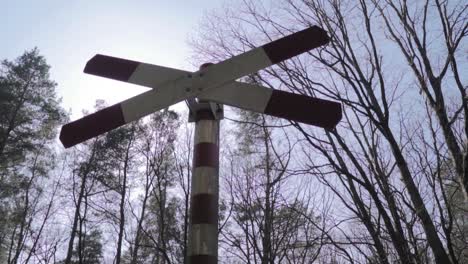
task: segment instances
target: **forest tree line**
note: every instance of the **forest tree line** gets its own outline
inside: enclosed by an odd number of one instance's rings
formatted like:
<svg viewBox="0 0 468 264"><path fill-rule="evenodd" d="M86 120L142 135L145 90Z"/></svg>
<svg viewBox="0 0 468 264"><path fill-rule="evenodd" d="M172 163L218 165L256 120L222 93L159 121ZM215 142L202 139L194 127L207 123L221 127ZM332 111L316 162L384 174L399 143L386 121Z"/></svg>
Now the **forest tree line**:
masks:
<svg viewBox="0 0 468 264"><path fill-rule="evenodd" d="M190 42L194 64L220 61L306 27L317 25L328 31L331 41L327 45L247 77L242 81L340 102L343 107L343 119L335 129L325 130L236 109L227 110L221 133L219 263L422 263L468 263L468 101L466 79L466 36L468 32L467 7L463 1L346 0L296 0L262 1L239 0L207 15ZM56 92L57 84L49 77L50 67L38 49L31 49L12 60L2 60L0 67L0 263L186 263L188 235L193 137L192 125L187 123L187 114L164 110L66 150L58 143L57 134L61 126L69 121L69 114L63 108ZM97 100L94 111L106 106L105 102Z"/></svg>

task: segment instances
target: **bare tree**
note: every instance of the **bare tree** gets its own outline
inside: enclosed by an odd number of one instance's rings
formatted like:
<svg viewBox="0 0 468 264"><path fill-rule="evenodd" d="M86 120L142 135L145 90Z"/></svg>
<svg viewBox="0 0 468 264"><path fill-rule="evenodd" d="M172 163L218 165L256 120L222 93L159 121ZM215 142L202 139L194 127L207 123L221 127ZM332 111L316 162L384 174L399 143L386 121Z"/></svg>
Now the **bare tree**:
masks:
<svg viewBox="0 0 468 264"><path fill-rule="evenodd" d="M329 32L331 41L327 47L262 71L257 75L264 85L312 96L326 97L338 100L345 106L345 119L335 130L319 131L293 123L311 149L306 152L321 157L309 160L309 172L320 176L321 181L347 210L336 217L344 218L335 232L349 242L347 253L355 259L362 258L369 262L388 263L397 261L405 263L445 263L458 263L461 259L452 248L453 221L447 215L453 206L449 199L443 199L445 181L438 180L443 171L439 161L435 166L428 161L445 160L444 146L427 148L426 161L418 153L418 144L428 143L427 138L440 139L437 133L433 136L430 131L439 131L427 118L426 110L433 114L434 107L418 94L419 89L401 89L416 82L420 89L421 81L433 85L424 72L421 78L404 74L414 65L405 66L408 56L397 54L402 45L393 46L393 42L405 39L403 49L413 49L415 40L424 31L424 46L436 40L434 23L426 22L426 15L417 17L431 10L440 13L447 26L447 46L443 40L432 49L431 60L448 47L448 54L443 69L457 69L456 51L466 33L466 23L462 23L465 9L458 4L450 5L436 1L434 5L425 4L423 9L405 2L384 1L301 1L290 0L277 3L245 1L221 14L213 14L205 20L199 37L192 42L196 52L195 60L220 60L313 24L318 24ZM441 109L444 97L454 95L450 91L444 92L440 86L431 88L431 96L443 98L433 106L442 114L435 114L443 133L443 142L449 144L447 140L456 141L460 150L466 143L465 123L467 118L461 115L466 107L466 95L456 72L445 84L457 87L460 94L453 102L454 110ZM356 233L343 226L352 226L356 216L366 229ZM439 120L451 110L450 129L442 128L445 124ZM413 26L413 30L399 26L406 23L424 23L423 26ZM463 170L456 169L459 182L463 182ZM453 158L457 148L447 147ZM392 37L390 29L400 27ZM421 51L415 50L409 57L413 58ZM421 57L421 69L428 70ZM391 39L387 39L383 28L387 29ZM458 160L463 160L465 156L461 150ZM456 67L450 66L453 59Z"/></svg>
<svg viewBox="0 0 468 264"><path fill-rule="evenodd" d="M182 195L181 201L181 205L179 208L178 213L180 221L182 237L178 242L180 246L183 258L184 260L180 262L185 264L188 262L187 258L189 223L189 213L191 190L192 164L193 134L193 128L186 123L186 125L181 126L174 154L174 158L176 169L176 180L178 188Z"/></svg>
<svg viewBox="0 0 468 264"><path fill-rule="evenodd" d="M92 174L95 170L96 165L96 161L98 139L92 141L89 147L89 152L85 154L85 160L79 161L77 156L76 164L73 164L77 167L72 169L73 191L73 198L75 206L74 210L74 214L68 246L66 257L64 261L65 264L71 263L72 259L73 249L76 235L78 234L79 238L78 246L82 246L81 239L82 233L78 230L82 228L82 224L85 218L81 216L82 204L84 201L87 206L87 201L86 201L88 178L92 177L91 173ZM76 182L77 178L81 181L78 183ZM77 193L75 193L75 185L77 190L76 189ZM85 205L85 213L87 207ZM81 249L77 251L81 253ZM81 254L80 255L80 262L81 260Z"/></svg>
<svg viewBox="0 0 468 264"><path fill-rule="evenodd" d="M441 128L444 139L452 159L461 189L468 201L468 101L467 92L461 76L458 61L463 39L468 35L467 12L467 5L461 1L451 1L428 0L419 3L409 4L405 1L372 1L384 20L389 37L399 48L415 76L415 80L421 93L425 96L426 101L434 113ZM442 31L442 36L436 36L436 30ZM459 93L457 97L455 89Z"/></svg>
<svg viewBox="0 0 468 264"><path fill-rule="evenodd" d="M288 191L289 179L293 175L287 170L292 157L292 145L284 131L267 126L267 122L264 116L245 112L241 112L241 120L238 129L233 138L237 139L237 147L231 153L227 159L229 163L228 175L225 180L229 194L228 198L228 217L221 233L222 238L221 242L227 245L224 249L233 257L245 263L310 263L316 259L321 246L320 239L312 222L316 220L311 210L305 206L304 201L297 198L300 191ZM281 143L274 139L275 129L283 139Z"/></svg>
<svg viewBox="0 0 468 264"><path fill-rule="evenodd" d="M148 122L141 127L143 135L139 143L138 150L139 156L144 166L144 177L143 194L139 206L139 215L132 204L132 210L133 214L136 218L136 229L134 238L131 242L131 263L139 263L149 259L158 263L174 263L179 261L180 257L171 242L179 239L179 235L174 229L177 223L173 220L174 214L172 201L176 201L170 198L169 188L174 185L174 177L176 173L175 162L173 157L175 144L177 137L177 129L179 125L178 116L175 112L169 111L153 114Z"/></svg>

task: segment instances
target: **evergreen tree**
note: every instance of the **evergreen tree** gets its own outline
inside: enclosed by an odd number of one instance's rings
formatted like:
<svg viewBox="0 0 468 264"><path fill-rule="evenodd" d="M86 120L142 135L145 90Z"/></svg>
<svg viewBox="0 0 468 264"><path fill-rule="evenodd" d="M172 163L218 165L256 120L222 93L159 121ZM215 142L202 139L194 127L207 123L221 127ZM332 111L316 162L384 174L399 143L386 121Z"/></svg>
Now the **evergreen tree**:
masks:
<svg viewBox="0 0 468 264"><path fill-rule="evenodd" d="M78 245L78 242L73 251L70 263L73 264L83 263L90 264L97 264L102 263L103 253L103 249L101 241L102 237L101 231L94 229L88 233L80 234L83 238L80 245ZM65 259L57 263L61 264L65 263Z"/></svg>
<svg viewBox="0 0 468 264"><path fill-rule="evenodd" d="M101 238L101 232L98 230L94 230L87 234L84 238L82 248L83 260L81 263L94 264L100 264L103 256ZM76 260L78 252L74 251L72 263L80 263L79 261Z"/></svg>
<svg viewBox="0 0 468 264"><path fill-rule="evenodd" d="M49 74L50 67L46 62L45 58L39 54L38 48L34 48L32 51L27 51L14 61L5 60L1 62L0 67L0 173L4 176L8 171L21 164L24 160L27 154L41 146L44 139L52 140L55 137L57 125L63 122L65 114L55 93L56 83L50 79Z"/></svg>
<svg viewBox="0 0 468 264"><path fill-rule="evenodd" d="M175 180L176 166L174 158L175 142L177 138L177 129L180 123L177 113L170 111L154 113L142 127L143 135L140 142L139 154L143 161L144 173L143 185L144 192L140 198L141 208L136 217L136 228L131 247L124 257L125 263L183 263L183 234L184 226L177 214L177 209L182 206L180 199L171 192L175 187Z"/></svg>
<svg viewBox="0 0 468 264"><path fill-rule="evenodd" d="M121 212L123 212L123 201L126 195L126 180L123 180L126 176L131 167L129 155L129 147L132 145L135 135L136 124L132 123L112 131L103 136L95 138L79 145L80 150L76 155L71 165L72 177L76 177L77 184L73 186L75 203L74 214L71 231L68 241L68 247L66 256L64 263L73 263L73 256L78 255L82 261L86 254L85 249L80 241L85 241L86 232L82 232L90 221L97 221L102 216L104 221L110 216L111 220L119 225L119 240L118 245L122 246L122 240L124 220L122 214L117 217L112 208L115 206L114 201L120 201ZM105 102L98 100L95 106L96 110L105 106ZM92 208L96 204L100 204L100 212ZM117 246L117 251L120 252L121 248ZM112 197L107 201L106 196Z"/></svg>
<svg viewBox="0 0 468 264"><path fill-rule="evenodd" d="M3 60L0 64L0 212L2 216L0 220L0 262L9 262L16 263L27 242L26 238L33 232L31 223L39 212L34 208L40 200L43 191L38 182L40 178L48 177L48 173L55 165L53 152L50 143L55 139L57 126L65 121L66 116L55 93L56 83L50 79L49 74L50 67L44 57L40 55L37 48L28 51L13 61Z"/></svg>

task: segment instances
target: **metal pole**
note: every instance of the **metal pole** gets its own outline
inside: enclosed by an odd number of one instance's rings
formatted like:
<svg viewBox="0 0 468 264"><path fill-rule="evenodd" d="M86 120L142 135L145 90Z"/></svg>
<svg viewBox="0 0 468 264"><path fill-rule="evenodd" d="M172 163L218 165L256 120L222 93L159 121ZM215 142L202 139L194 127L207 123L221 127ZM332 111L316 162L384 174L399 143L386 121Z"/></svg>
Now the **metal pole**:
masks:
<svg viewBox="0 0 468 264"><path fill-rule="evenodd" d="M219 190L219 127L222 116L222 108L213 103L205 102L194 103L192 100L189 105L195 126L191 189L190 217L188 251L188 263L193 264L213 264L217 263L218 253L218 212ZM201 69L209 65L208 64L200 66Z"/></svg>

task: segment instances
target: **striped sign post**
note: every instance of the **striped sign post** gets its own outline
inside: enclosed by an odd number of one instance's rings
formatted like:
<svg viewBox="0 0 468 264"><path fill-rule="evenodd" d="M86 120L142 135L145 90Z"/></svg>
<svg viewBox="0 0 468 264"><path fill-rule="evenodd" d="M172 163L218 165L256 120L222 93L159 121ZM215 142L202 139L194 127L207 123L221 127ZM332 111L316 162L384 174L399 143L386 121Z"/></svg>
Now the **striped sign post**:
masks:
<svg viewBox="0 0 468 264"><path fill-rule="evenodd" d="M196 120L195 125L195 134L192 177L191 196L191 202L188 253L188 259L190 264L212 264L217 263L218 249L218 218L219 182L219 126L220 122L214 116L210 109L201 109L195 115Z"/></svg>
<svg viewBox="0 0 468 264"><path fill-rule="evenodd" d="M191 110L195 123L195 143L194 150L188 259L193 264L206 264L217 263L218 235L218 183L219 161L219 120L222 116L222 104L328 129L333 129L342 118L341 104L335 102L268 88L263 86L235 81L238 79L328 43L329 39L326 32L317 26L313 26L276 40L208 67L201 67L197 72L192 72L103 55L97 55L87 62L84 72L89 74L134 84L150 87L148 91L69 123L63 126L59 137L64 147L68 148L177 103L186 100ZM214 110L213 105L219 106Z"/></svg>
<svg viewBox="0 0 468 264"><path fill-rule="evenodd" d="M196 264L200 263L209 264L217 263L218 249L218 224L219 214L218 210L219 198L219 143L220 119L224 116L220 112L223 108L219 108L207 101L201 99L197 101L187 102L195 124L192 169L191 192L189 227L189 236L187 260L191 264ZM203 69L213 64L208 63L202 65L199 69Z"/></svg>

